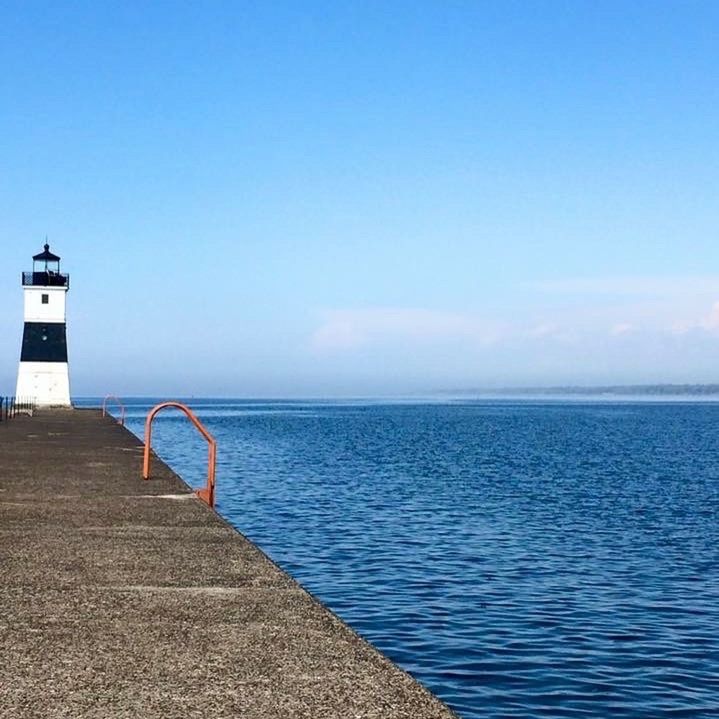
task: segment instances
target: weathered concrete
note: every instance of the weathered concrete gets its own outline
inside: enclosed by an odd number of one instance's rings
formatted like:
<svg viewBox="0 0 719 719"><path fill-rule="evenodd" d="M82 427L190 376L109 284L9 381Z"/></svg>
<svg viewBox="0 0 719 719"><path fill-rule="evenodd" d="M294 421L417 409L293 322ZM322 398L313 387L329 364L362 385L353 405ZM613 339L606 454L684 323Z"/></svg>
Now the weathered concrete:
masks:
<svg viewBox="0 0 719 719"><path fill-rule="evenodd" d="M432 719L455 716L442 703L363 640L303 590L245 538L192 495L188 487L157 459L153 459L153 480L140 480L141 445L134 436L94 410L45 411L33 418L18 418L0 427L0 718L207 718L338 717Z"/></svg>

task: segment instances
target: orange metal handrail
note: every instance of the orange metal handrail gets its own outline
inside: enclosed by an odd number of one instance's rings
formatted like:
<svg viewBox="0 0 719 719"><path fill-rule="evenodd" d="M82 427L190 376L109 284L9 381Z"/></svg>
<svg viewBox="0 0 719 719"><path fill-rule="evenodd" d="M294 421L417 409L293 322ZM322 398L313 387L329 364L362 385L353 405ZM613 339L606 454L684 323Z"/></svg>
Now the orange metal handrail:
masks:
<svg viewBox="0 0 719 719"><path fill-rule="evenodd" d="M103 400L102 413L103 418L108 414L107 407L108 401L112 400L120 407L121 411L121 416L118 423L124 426L125 422L125 414L126 412L125 407L121 400L115 395L107 394Z"/></svg>
<svg viewBox="0 0 719 719"><path fill-rule="evenodd" d="M175 408L181 410L187 416L202 435L208 442L208 464L207 485L205 489L194 490L198 497L207 503L210 507L214 508L215 494L216 450L216 441L188 406L177 402L162 402L152 408L148 414L145 425L145 437L143 471L142 476L146 481L150 476L150 463L152 423L155 416L162 410L166 408Z"/></svg>

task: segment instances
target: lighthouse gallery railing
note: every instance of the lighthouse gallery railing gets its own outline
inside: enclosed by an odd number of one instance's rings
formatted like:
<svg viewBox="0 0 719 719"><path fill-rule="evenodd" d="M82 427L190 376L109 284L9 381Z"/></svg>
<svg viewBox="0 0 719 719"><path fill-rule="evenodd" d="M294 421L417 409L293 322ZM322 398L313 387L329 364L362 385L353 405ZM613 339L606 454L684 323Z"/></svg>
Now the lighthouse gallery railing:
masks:
<svg viewBox="0 0 719 719"><path fill-rule="evenodd" d="M22 286L48 286L69 287L70 279L69 274L49 271L44 271L36 272L22 272Z"/></svg>

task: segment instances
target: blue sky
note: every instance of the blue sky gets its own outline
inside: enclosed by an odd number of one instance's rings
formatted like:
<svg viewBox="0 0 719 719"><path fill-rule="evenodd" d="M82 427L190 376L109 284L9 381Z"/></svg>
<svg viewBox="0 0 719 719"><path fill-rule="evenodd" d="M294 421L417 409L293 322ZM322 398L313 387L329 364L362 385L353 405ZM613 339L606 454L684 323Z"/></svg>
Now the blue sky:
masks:
<svg viewBox="0 0 719 719"><path fill-rule="evenodd" d="M719 82L719 4L712 2L422 2L384 2L39 3L5 1L0 7L0 296L0 388L12 393L22 327L20 276L47 236L72 276L68 315L73 394L101 393L253 396L401 394L467 387L516 385L719 381Z"/></svg>

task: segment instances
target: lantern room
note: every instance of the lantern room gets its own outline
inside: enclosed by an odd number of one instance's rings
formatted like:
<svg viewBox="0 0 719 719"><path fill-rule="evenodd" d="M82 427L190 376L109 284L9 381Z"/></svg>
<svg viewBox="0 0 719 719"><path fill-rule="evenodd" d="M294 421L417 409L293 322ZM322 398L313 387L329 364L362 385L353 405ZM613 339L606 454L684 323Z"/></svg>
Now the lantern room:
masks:
<svg viewBox="0 0 719 719"><path fill-rule="evenodd" d="M69 275L60 273L60 257L50 251L49 244L45 243L43 252L33 256L33 267L32 272L23 272L22 279L23 286L46 286L67 287L69 284Z"/></svg>

